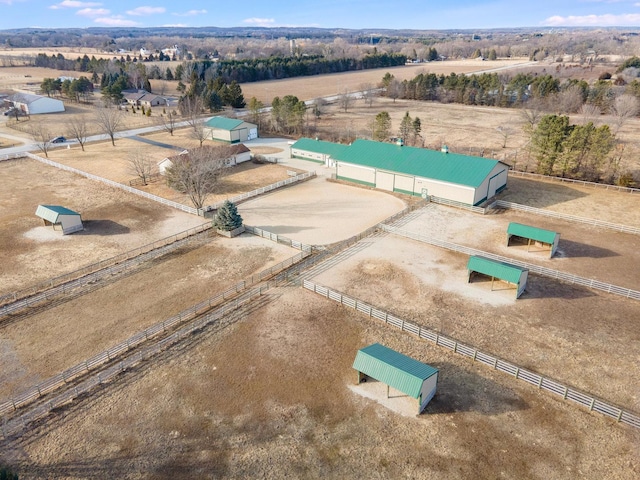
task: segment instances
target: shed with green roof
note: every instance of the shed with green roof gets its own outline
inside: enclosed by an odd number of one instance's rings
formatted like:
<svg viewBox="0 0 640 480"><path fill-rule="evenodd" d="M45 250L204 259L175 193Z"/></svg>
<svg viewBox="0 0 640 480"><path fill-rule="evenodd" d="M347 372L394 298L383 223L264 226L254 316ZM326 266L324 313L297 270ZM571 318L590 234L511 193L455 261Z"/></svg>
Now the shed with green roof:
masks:
<svg viewBox="0 0 640 480"><path fill-rule="evenodd" d="M377 380L387 385L387 397L389 394L389 386L409 396L418 400L418 414L422 412L436 392L438 374L439 370L380 344L376 343L358 350L353 366L358 373L358 384L366 381L367 377Z"/></svg>
<svg viewBox="0 0 640 480"><path fill-rule="evenodd" d="M468 282L470 282L475 278L480 277L484 278L489 277L491 280L491 290L494 291L494 280L497 279L516 286L516 298L519 298L525 289L528 277L528 270L508 263L502 262L479 256L471 256L468 261L467 267L468 271Z"/></svg>
<svg viewBox="0 0 640 480"><path fill-rule="evenodd" d="M336 178L386 190L417 196L433 196L469 205L479 205L493 197L507 186L508 165L497 160L452 153L447 150L438 151L395 144L363 140L357 140L336 155Z"/></svg>
<svg viewBox="0 0 640 480"><path fill-rule="evenodd" d="M64 235L79 231L84 229L80 214L63 206L51 205L38 205L35 215L44 220L44 225L51 225L55 231L57 225Z"/></svg>
<svg viewBox="0 0 640 480"><path fill-rule="evenodd" d="M221 116L217 116L209 119L204 123L203 127L205 130L206 138L212 140L230 143L239 143L258 138L258 132L257 125L238 119L234 119Z"/></svg>
<svg viewBox="0 0 640 480"><path fill-rule="evenodd" d="M323 164L328 167L334 167L334 159L340 155L346 149L350 147L347 145L307 138L301 138L291 145L290 149L291 157L311 161L317 163Z"/></svg>
<svg viewBox="0 0 640 480"><path fill-rule="evenodd" d="M548 250L550 259L556 252L559 244L560 234L554 231L544 229L514 222L510 222L507 231L507 246L526 243L527 247L527 251L530 251L532 245L542 247L545 251Z"/></svg>

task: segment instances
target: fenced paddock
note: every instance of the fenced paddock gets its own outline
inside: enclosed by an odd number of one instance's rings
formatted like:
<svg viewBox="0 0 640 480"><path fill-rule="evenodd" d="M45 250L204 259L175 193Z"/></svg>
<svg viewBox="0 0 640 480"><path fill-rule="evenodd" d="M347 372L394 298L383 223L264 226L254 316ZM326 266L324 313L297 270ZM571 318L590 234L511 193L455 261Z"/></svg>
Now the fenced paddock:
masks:
<svg viewBox="0 0 640 480"><path fill-rule="evenodd" d="M513 170L509 169L508 174L510 176L525 178L554 183L566 183L597 189L601 189L631 194L640 194L640 189L592 182L552 176L536 174L532 173Z"/></svg>
<svg viewBox="0 0 640 480"><path fill-rule="evenodd" d="M593 219L556 212L549 210L532 207L525 205L499 200L497 200L488 207L487 211L491 209L510 209L527 212L531 214L543 216L585 224L631 234L640 235L640 228Z"/></svg>
<svg viewBox="0 0 640 480"><path fill-rule="evenodd" d="M96 279L92 274L99 278L124 269L164 254L173 249L178 248L198 236L212 229L210 222L201 225L109 258L86 266L64 275L57 276L21 290L0 296L0 305L4 304L0 309L0 317L30 306L52 296L60 294ZM9 302L15 302L8 305Z"/></svg>
<svg viewBox="0 0 640 480"><path fill-rule="evenodd" d="M111 380L126 370L131 368L163 351L210 324L221 320L240 308L247 305L265 293L273 285L265 285L251 289L229 303L203 316L196 321L178 330L169 336L129 356L121 361L117 361L118 356L127 353L130 349L180 323L187 318L175 317L142 332L122 343L42 383L12 400L0 404L0 415L28 406L46 394L50 394L80 376L108 363L116 362L111 366L73 385L47 401L18 416L0 423L0 431L4 438L10 438L27 428L29 424L45 417L53 410L65 405L98 386Z"/></svg>
<svg viewBox="0 0 640 480"><path fill-rule="evenodd" d="M441 240L428 237L387 225L382 224L378 227L386 232L456 252L471 256L476 255L482 256L496 261L509 263L527 269L532 273L574 284L640 301L640 291L630 289L590 279L585 278L514 259L505 257L487 252Z"/></svg>
<svg viewBox="0 0 640 480"><path fill-rule="evenodd" d="M548 392L565 400L581 406L591 411L599 413L613 419L617 422L636 428L640 428L640 416L630 411L612 404L589 394L556 381L482 351L472 346L460 342L453 338L441 334L436 331L405 320L355 298L307 280L303 280L302 287L326 298L358 311L419 338L433 343L448 350L506 374L514 378Z"/></svg>
<svg viewBox="0 0 640 480"><path fill-rule="evenodd" d="M248 277L222 292L180 312L176 315L155 324L142 331L137 333L120 343L34 386L6 401L0 403L0 416L10 413L27 406L39 399L67 385L81 377L114 361L143 343L156 338L183 323L194 319L242 293L242 298L255 298L255 294L251 293L257 289L258 295L265 291L267 287L257 287L247 293L247 289L271 279L309 256L312 252L304 250L299 253L275 265ZM234 300L234 309L245 303ZM228 306L220 308L223 313L229 310ZM203 326L195 328L188 327L190 333ZM176 340L183 337L185 333L177 336ZM168 342L164 338L161 342Z"/></svg>

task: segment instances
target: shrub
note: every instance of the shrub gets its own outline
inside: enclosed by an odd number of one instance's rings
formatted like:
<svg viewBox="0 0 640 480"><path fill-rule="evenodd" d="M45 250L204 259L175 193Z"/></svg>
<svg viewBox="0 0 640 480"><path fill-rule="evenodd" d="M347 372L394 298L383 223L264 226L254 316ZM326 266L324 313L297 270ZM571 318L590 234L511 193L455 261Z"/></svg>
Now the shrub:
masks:
<svg viewBox="0 0 640 480"><path fill-rule="evenodd" d="M227 199L217 212L216 216L213 221L213 226L220 230L227 231L231 231L241 227L243 223L242 217L238 213L236 205L228 200Z"/></svg>

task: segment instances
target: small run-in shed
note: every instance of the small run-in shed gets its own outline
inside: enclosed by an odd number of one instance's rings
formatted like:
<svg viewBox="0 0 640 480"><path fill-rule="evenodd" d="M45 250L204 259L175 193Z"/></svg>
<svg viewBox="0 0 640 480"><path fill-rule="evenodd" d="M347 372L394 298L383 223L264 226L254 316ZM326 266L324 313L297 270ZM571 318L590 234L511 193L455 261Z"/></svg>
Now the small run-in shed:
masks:
<svg viewBox="0 0 640 480"><path fill-rule="evenodd" d="M527 244L527 251L529 251L533 240L535 245L549 250L549 258L553 257L557 250L560 237L559 233L552 231L535 227L514 222L510 222L507 231L507 247L518 242L523 244L525 240Z"/></svg>
<svg viewBox="0 0 640 480"><path fill-rule="evenodd" d="M493 290L494 282L494 278L516 286L516 298L519 298L525 289L528 276L528 270L514 265L477 256L470 256L467 267L469 275L468 282L471 282L475 275L473 274L480 274L491 278L491 290Z"/></svg>
<svg viewBox="0 0 640 480"><path fill-rule="evenodd" d="M380 344L376 343L358 350L353 366L358 372L358 385L369 377L387 384L387 396L389 393L389 386L409 396L418 400L418 415L422 412L436 392L438 369L423 363Z"/></svg>
<svg viewBox="0 0 640 480"><path fill-rule="evenodd" d="M36 215L44 220L45 225L52 225L55 231L57 224L61 227L63 235L69 234L84 229L80 214L65 207L52 205L39 205L36 211Z"/></svg>

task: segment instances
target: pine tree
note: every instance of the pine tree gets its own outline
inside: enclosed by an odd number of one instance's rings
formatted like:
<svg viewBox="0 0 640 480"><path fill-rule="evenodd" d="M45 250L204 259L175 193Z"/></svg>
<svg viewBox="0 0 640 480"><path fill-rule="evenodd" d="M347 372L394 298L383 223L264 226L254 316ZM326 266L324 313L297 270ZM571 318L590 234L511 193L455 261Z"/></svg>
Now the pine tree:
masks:
<svg viewBox="0 0 640 480"><path fill-rule="evenodd" d="M236 205L228 200L227 199L217 212L216 216L213 221L213 226L220 230L231 231L241 227L243 222L242 218L238 213Z"/></svg>

